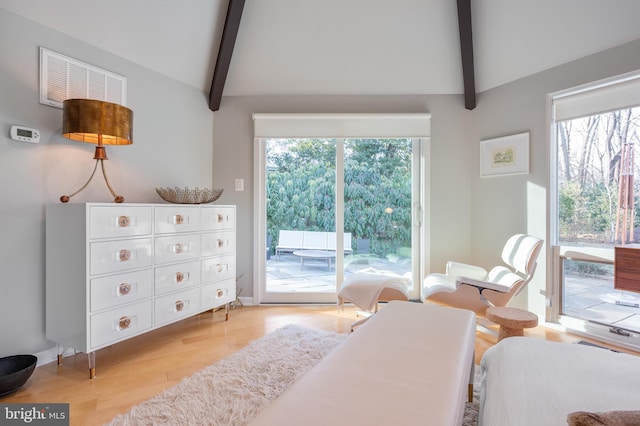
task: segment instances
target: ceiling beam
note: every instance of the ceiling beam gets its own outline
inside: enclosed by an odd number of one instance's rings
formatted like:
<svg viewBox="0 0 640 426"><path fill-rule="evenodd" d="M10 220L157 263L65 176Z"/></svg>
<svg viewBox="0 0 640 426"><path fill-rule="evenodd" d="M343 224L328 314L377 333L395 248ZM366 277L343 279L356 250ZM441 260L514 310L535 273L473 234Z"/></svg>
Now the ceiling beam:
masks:
<svg viewBox="0 0 640 426"><path fill-rule="evenodd" d="M458 16L461 54L462 62L465 108L471 110L475 108L476 104L475 79L474 74L473 40L472 35L471 0L457 0Z"/></svg>
<svg viewBox="0 0 640 426"><path fill-rule="evenodd" d="M216 62L212 79L211 88L209 94L209 106L210 110L215 111L219 110L224 87L231 60L234 47L240 23L245 0L229 0L224 27L219 48Z"/></svg>

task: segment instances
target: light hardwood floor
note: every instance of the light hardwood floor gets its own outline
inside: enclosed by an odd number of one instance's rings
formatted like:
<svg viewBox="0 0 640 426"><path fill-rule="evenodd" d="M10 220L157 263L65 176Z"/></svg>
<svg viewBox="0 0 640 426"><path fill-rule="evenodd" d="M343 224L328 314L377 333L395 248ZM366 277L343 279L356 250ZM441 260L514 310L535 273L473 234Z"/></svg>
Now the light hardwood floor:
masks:
<svg viewBox="0 0 640 426"><path fill-rule="evenodd" d="M251 341L261 337L287 324L294 323L307 327L348 334L351 322L358 319L356 309L348 306L341 313L335 306L293 306L243 307L231 310L229 320L225 321L224 310L210 311L100 350L96 354L96 377L92 381L88 377L87 354L79 354L65 357L61 367L55 362L38 367L27 383L17 392L0 398L0 403L70 403L70 425L96 425L108 422L116 415L127 411L133 406L177 383L183 378L246 346ZM540 327L524 331L528 335L554 341L570 341L578 338ZM477 333L476 344L476 364L488 348L496 343L496 338L484 333Z"/></svg>

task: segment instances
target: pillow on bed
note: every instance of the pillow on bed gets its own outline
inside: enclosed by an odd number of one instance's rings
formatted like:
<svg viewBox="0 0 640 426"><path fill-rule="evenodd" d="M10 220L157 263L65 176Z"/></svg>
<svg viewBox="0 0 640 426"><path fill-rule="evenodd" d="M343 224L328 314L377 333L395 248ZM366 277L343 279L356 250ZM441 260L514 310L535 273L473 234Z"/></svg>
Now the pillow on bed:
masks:
<svg viewBox="0 0 640 426"><path fill-rule="evenodd" d="M569 426L632 426L640 424L640 411L623 411L597 412L589 412L580 411L571 413L567 417L567 422Z"/></svg>

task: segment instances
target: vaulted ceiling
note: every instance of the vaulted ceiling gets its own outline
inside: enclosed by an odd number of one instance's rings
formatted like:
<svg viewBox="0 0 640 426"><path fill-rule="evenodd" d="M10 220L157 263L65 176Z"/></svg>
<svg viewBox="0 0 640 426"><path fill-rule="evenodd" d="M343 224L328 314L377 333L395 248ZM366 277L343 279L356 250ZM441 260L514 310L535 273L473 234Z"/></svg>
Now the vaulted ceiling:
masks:
<svg viewBox="0 0 640 426"><path fill-rule="evenodd" d="M464 92L457 0L245 0L222 95L290 95L459 94ZM151 69L208 93L211 85L229 0L113 0L98 2L83 0L0 0L0 7ZM640 39L640 0L471 0L475 87L480 92L627 42Z"/></svg>

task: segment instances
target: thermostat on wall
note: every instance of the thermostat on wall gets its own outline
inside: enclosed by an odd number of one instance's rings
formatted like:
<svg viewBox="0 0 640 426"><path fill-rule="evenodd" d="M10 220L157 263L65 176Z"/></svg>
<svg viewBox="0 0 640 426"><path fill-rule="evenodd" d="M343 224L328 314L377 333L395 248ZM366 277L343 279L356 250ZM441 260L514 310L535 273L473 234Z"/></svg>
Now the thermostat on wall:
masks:
<svg viewBox="0 0 640 426"><path fill-rule="evenodd" d="M22 126L12 125L10 132L10 137L14 140L18 141L34 143L38 143L40 139L40 132L36 129L29 128Z"/></svg>

